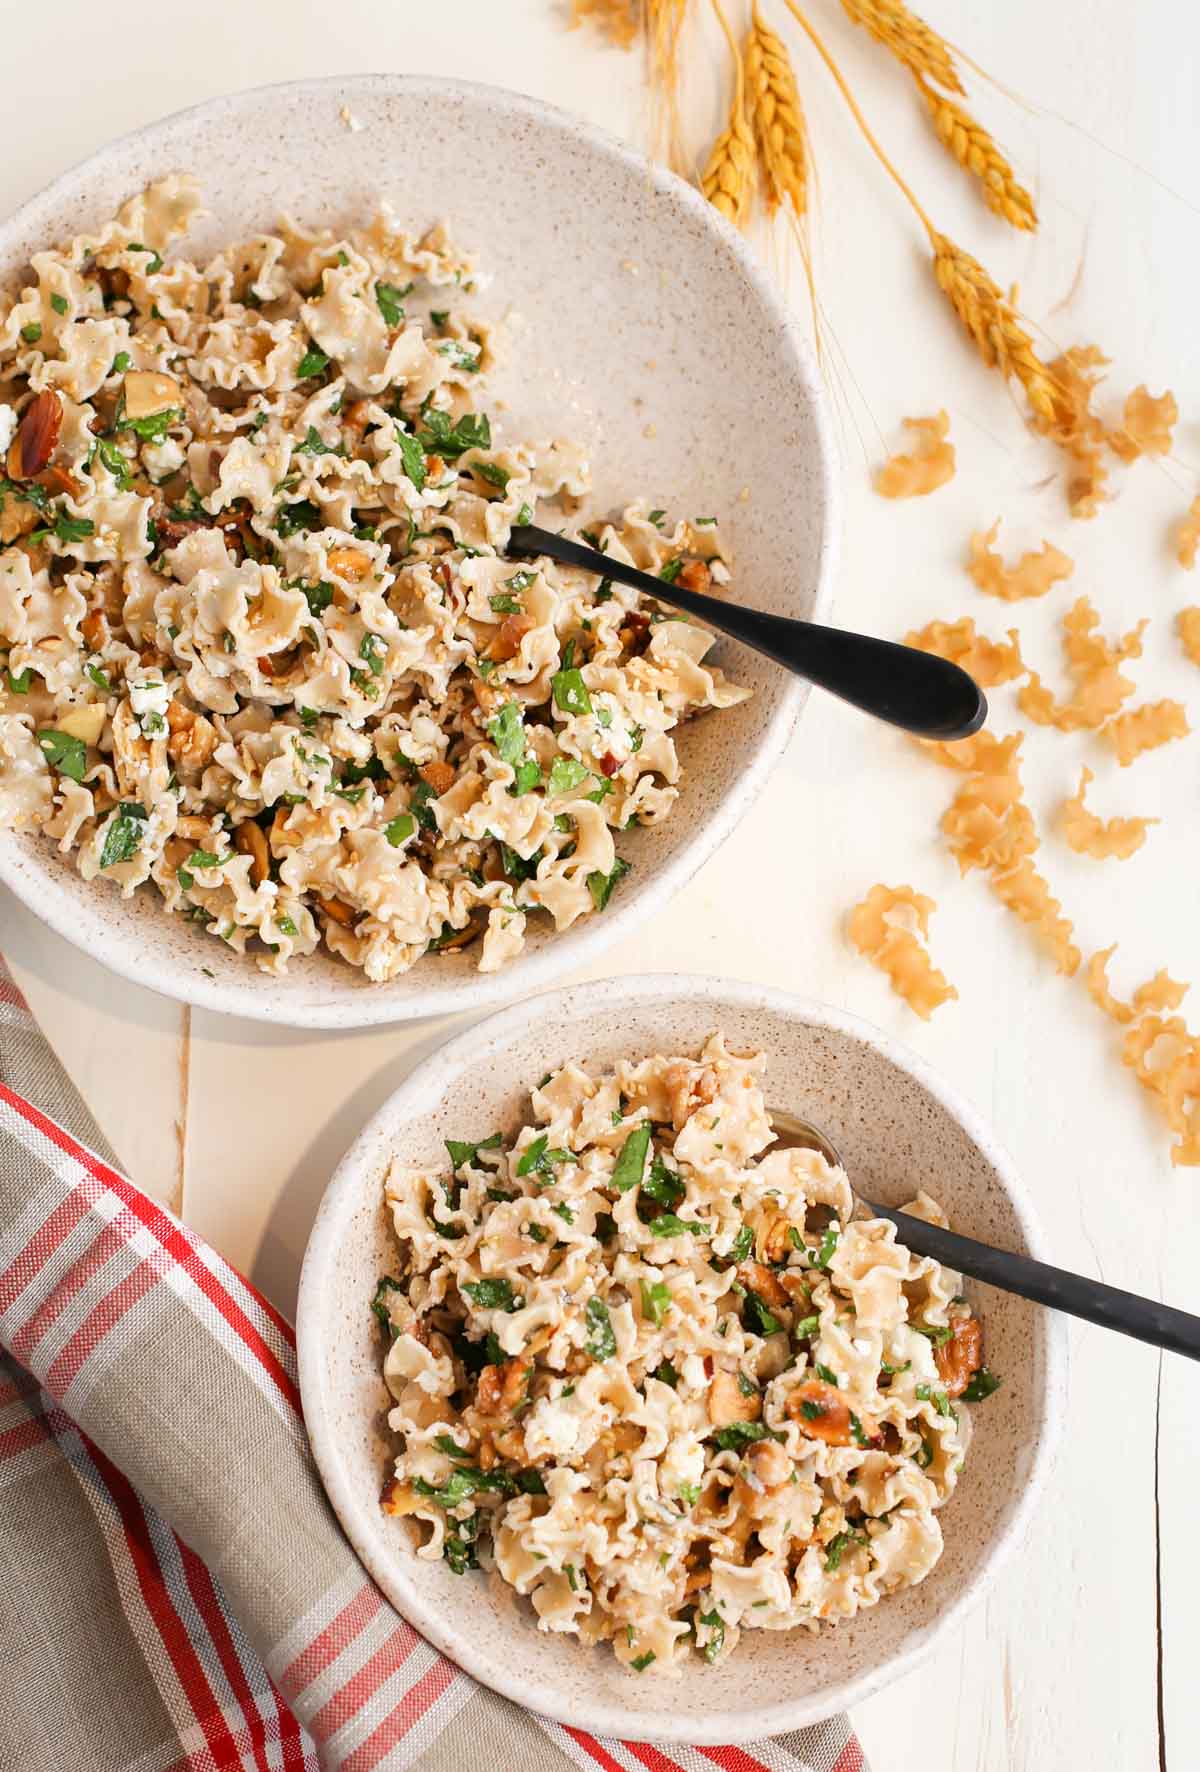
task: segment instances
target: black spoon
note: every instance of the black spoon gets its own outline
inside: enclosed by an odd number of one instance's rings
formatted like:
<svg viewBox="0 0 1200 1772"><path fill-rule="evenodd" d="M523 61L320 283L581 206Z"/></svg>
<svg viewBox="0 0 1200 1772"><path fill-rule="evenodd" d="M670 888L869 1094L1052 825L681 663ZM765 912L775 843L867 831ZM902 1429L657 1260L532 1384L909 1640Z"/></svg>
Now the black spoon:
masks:
<svg viewBox="0 0 1200 1772"><path fill-rule="evenodd" d="M1023 1256L997 1249L909 1214L866 1199L851 1183L853 1197L874 1216L888 1219L896 1225L899 1240L909 1250L1010 1293L1194 1359L1200 1359L1200 1317ZM835 1147L818 1127L786 1112L770 1109L770 1119L782 1145L818 1150L830 1165L846 1171Z"/></svg>
<svg viewBox="0 0 1200 1772"><path fill-rule="evenodd" d="M923 738L947 741L968 737L982 726L987 716L986 696L967 672L947 660L894 642L771 614L688 590L623 563L595 549L533 525L519 525L512 528L506 552L524 558L542 556L607 577L692 614L854 706Z"/></svg>

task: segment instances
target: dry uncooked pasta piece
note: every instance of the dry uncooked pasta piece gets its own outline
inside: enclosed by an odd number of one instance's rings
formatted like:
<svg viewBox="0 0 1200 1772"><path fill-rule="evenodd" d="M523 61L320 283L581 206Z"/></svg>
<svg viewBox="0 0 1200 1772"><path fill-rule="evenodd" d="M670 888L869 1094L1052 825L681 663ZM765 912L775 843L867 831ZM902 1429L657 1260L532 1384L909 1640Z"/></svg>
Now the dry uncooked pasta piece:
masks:
<svg viewBox="0 0 1200 1772"><path fill-rule="evenodd" d="M1106 971L1116 944L1091 956L1084 976L1089 995L1107 1016L1125 1028L1121 1057L1153 1099L1177 1138L1170 1151L1174 1166L1200 1166L1200 1040L1190 1031L1184 1019L1172 1013L1180 1007L1189 987L1162 970L1135 991L1129 1003L1112 996Z"/></svg>
<svg viewBox="0 0 1200 1772"><path fill-rule="evenodd" d="M1142 456L1164 456L1170 453L1173 429L1178 419L1178 404L1170 390L1157 397L1151 396L1145 385L1139 385L1125 400L1123 425L1109 433L1109 446L1123 460L1131 462Z"/></svg>
<svg viewBox="0 0 1200 1772"><path fill-rule="evenodd" d="M1177 527L1175 533L1176 558L1181 566L1189 570L1194 568L1200 543L1200 495L1192 501L1186 515Z"/></svg>
<svg viewBox="0 0 1200 1772"><path fill-rule="evenodd" d="M967 739L956 741L917 741L923 751L942 766L969 773L973 772L1004 773L1009 771L1020 748L1023 736L1019 733L1000 739L985 729Z"/></svg>
<svg viewBox="0 0 1200 1772"><path fill-rule="evenodd" d="M1072 941L1073 926L1032 861L1039 841L1033 814L1023 800L1019 771L1020 733L1001 740L983 732L956 745L925 746L944 764L967 771L967 776L941 823L962 874L979 867L987 872L992 889L1009 910L1034 929L1054 956L1059 971L1073 975L1081 956Z"/></svg>
<svg viewBox="0 0 1200 1772"><path fill-rule="evenodd" d="M954 477L956 460L954 447L948 440L950 420L945 410L929 418L906 418L903 423L915 436L916 446L912 454L898 453L887 460L876 473L875 490L882 496L895 499L929 495Z"/></svg>
<svg viewBox="0 0 1200 1772"><path fill-rule="evenodd" d="M1047 882L1038 872L1029 856L1024 856L1010 868L993 871L991 878L992 889L1006 907L1035 930L1054 958L1058 972L1071 977L1079 967L1081 954L1072 941L1073 923L1063 914L1060 902L1053 897Z"/></svg>
<svg viewBox="0 0 1200 1772"><path fill-rule="evenodd" d="M1194 664L1200 665L1200 607L1191 606L1179 612L1177 619L1178 628L1184 651Z"/></svg>
<svg viewBox="0 0 1200 1772"><path fill-rule="evenodd" d="M1068 457L1067 499L1071 514L1078 518L1094 517L1104 499L1108 470L1103 455L1108 436L1103 421L1092 411L1091 400L1108 360L1096 346L1075 346L1047 366L1055 388L1052 417L1033 414L1030 421L1036 430L1050 438Z"/></svg>
<svg viewBox="0 0 1200 1772"><path fill-rule="evenodd" d="M977 532L971 536L967 571L980 590L1009 602L1044 596L1056 583L1069 578L1074 568L1074 561L1051 543L1044 542L1040 550L1026 552L1014 567L1006 567L1001 556L994 548L1000 525L998 519L987 532Z"/></svg>
<svg viewBox="0 0 1200 1772"><path fill-rule="evenodd" d="M572 29L587 20L591 20L615 43L624 48L630 47L637 36L640 22L640 8L635 0L572 0Z"/></svg>
<svg viewBox="0 0 1200 1772"><path fill-rule="evenodd" d="M1001 685L1025 674L1026 668L1021 657L1017 630L1008 630L1008 643L994 641L976 632L973 619L968 617L954 623L935 621L905 636L905 644L958 664L984 688Z"/></svg>
<svg viewBox="0 0 1200 1772"><path fill-rule="evenodd" d="M1105 725L1137 687L1119 668L1120 664L1142 654L1141 636L1147 624L1145 619L1113 644L1096 633L1100 617L1088 598L1082 596L1063 617L1064 647L1068 668L1075 681L1074 694L1063 704L1044 686L1038 673L1030 670L1028 682L1018 691L1018 706L1036 724L1055 726L1059 731L1096 730Z"/></svg>
<svg viewBox="0 0 1200 1772"><path fill-rule="evenodd" d="M847 926L849 938L859 952L886 974L893 988L924 1019L929 1019L934 1009L959 995L957 991L934 965L923 945L935 901L907 886L892 887L877 883L851 912Z"/></svg>
<svg viewBox="0 0 1200 1772"><path fill-rule="evenodd" d="M1091 956L1085 970L1086 987L1092 999L1103 1012L1116 1022L1125 1024L1132 1020L1134 1013L1132 1005L1124 1003L1112 995L1107 974L1108 963L1116 949L1116 944Z"/></svg>
<svg viewBox="0 0 1200 1772"><path fill-rule="evenodd" d="M1155 703L1144 704L1110 721L1103 730L1116 749L1118 761L1122 767L1128 766L1142 753L1189 734L1190 730L1184 706L1170 698Z"/></svg>
<svg viewBox="0 0 1200 1772"><path fill-rule="evenodd" d="M1144 844L1149 826L1158 823L1158 819L1139 817L1116 817L1105 821L1087 808L1085 802L1086 790L1094 778L1091 770L1084 766L1077 794L1065 800L1060 810L1060 826L1069 845L1076 853L1088 855L1095 859L1128 859Z"/></svg>

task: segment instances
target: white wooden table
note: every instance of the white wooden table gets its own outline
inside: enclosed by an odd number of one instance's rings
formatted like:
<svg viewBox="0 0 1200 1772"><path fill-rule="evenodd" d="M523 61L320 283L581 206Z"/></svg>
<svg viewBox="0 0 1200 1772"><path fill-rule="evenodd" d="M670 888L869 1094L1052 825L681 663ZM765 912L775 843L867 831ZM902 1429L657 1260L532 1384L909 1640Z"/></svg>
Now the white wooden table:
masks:
<svg viewBox="0 0 1200 1772"><path fill-rule="evenodd" d="M1089 592L1111 630L1151 614L1143 676L1151 696L1178 694L1200 726L1200 676L1180 656L1172 618L1200 589L1170 562L1165 532L1194 493L1200 382L1196 303L1200 231L1194 87L1200 12L1164 1L928 2L929 16L1036 109L984 92L982 110L1035 184L1045 223L1035 242L1005 233L936 150L898 71L825 0L811 2L886 142L949 232L973 248L1061 344L1096 339L1114 357L1113 387L1172 385L1184 414L1173 462L1136 470L1118 503L1091 526L1067 521L1047 455L941 316L908 215L882 179L814 58L795 47L820 167L817 278L839 347L831 355L847 476L847 522L836 618L887 633L969 611L998 635L1010 612L978 596L960 570L967 534L1002 514L1013 547L1052 537L1079 560L1073 590ZM704 970L788 986L867 1016L908 1040L990 1115L1026 1172L1061 1263L1199 1308L1200 1176L1170 1169L1164 1135L1114 1056L1115 1037L1076 983L1062 982L976 879L961 881L936 832L949 781L896 737L818 698L785 764L733 841L653 924L615 950L603 971ZM860 1708L855 1720L877 1772L1050 1767L1183 1772L1200 1764L1194 1733L1200 1389L1195 1368L1096 1330L1074 1329L1070 1412L1059 1471L1026 1547L961 1635L918 1671ZM452 1022L340 1036L293 1032L187 1011L111 976L1 896L0 943L32 1005L136 1181L172 1205L288 1310L309 1225L331 1169L363 1121ZM213 0L200 12L175 0L128 0L118 9L62 0L41 29L33 15L5 44L6 153L0 161L0 204L7 212L59 171L121 131L234 87L343 70L435 72L512 85L576 110L639 143L648 140L639 62L563 29L566 0L459 0L453 9L358 0ZM1088 951L1119 938L1122 986L1166 963L1177 976L1200 979L1196 817L1200 736L1114 771L1090 741L1034 731L1027 745L1031 804L1044 821L1090 759L1103 809L1165 815L1140 855L1124 864L1081 861L1048 834L1042 857ZM925 1026L841 940L841 917L875 880L909 881L938 899L932 950L962 994ZM867 470L906 413L951 409L960 473L934 499L896 506L874 497ZM1062 592L1018 612L1027 651L1056 680ZM685 96L685 118L699 143L718 121L718 75L701 70ZM410 155L379 179L403 207ZM766 248L801 301L799 274L780 245Z"/></svg>

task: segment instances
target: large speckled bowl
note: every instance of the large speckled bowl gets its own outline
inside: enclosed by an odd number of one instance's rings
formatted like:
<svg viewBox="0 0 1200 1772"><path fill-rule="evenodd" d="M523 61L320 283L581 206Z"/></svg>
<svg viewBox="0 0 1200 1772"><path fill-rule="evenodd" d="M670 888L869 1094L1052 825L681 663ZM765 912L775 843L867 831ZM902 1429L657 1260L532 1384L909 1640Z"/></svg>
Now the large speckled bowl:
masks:
<svg viewBox="0 0 1200 1772"><path fill-rule="evenodd" d="M0 285L21 272L33 251L101 221L130 193L168 170L192 169L202 180L211 217L185 249L201 253L274 224L283 210L319 224L368 217L381 194L413 230L444 217L491 277L478 309L510 321L505 359L490 385L491 412L507 436L576 436L590 447L598 512L641 494L672 512L720 516L736 556L736 595L762 608L809 618L821 610L831 575L835 466L818 378L788 308L733 232L691 188L592 127L525 97L462 83L387 75L290 83L210 102L120 140L74 169L0 226ZM47 842L0 834L0 877L47 923L122 974L173 997L217 1010L301 1026L355 1026L477 1007L533 991L595 959L601 948L669 898L733 830L782 753L808 690L769 662L728 642L714 656L756 693L746 705L697 722L682 737L684 800L663 827L628 832L620 847L633 868L608 909L556 937L547 918L531 918L527 951L501 974L480 976L475 951L431 958L388 986L374 985L327 955L298 963L279 981L165 911L153 891L124 902L113 889L86 887Z"/></svg>
<svg viewBox="0 0 1200 1772"><path fill-rule="evenodd" d="M533 1611L495 1576L454 1576L446 1564L418 1559L404 1522L381 1513L378 1493L390 1466L381 1339L368 1306L379 1275L394 1269L395 1246L383 1208L382 1181L393 1154L417 1164L441 1163L444 1137L472 1138L520 1128L529 1090L546 1071L569 1059L606 1067L621 1057L695 1051L709 1032L720 1026L736 1049L761 1048L769 1054L766 1100L818 1123L835 1140L851 1177L871 1196L899 1205L923 1185L941 1201L955 1227L1003 1247L1043 1254L1031 1206L1007 1156L975 1113L913 1055L858 1020L779 992L697 976L628 978L551 993L498 1014L453 1040L416 1070L365 1129L335 1174L315 1223L303 1267L298 1314L300 1375L306 1421L322 1476L336 1511L361 1558L403 1615L471 1674L527 1707L594 1732L661 1741L728 1742L776 1734L826 1717L907 1670L980 1598L997 1568L1018 1542L1045 1479L1064 1406L1066 1335L1063 1320L989 1288L968 1288L984 1320L989 1365L1004 1378L1000 1392L973 1411L975 1435L959 1489L942 1514L944 1556L925 1582L822 1634L748 1632L729 1661L710 1669L698 1659L677 1678L630 1675L607 1650L536 1630Z"/></svg>

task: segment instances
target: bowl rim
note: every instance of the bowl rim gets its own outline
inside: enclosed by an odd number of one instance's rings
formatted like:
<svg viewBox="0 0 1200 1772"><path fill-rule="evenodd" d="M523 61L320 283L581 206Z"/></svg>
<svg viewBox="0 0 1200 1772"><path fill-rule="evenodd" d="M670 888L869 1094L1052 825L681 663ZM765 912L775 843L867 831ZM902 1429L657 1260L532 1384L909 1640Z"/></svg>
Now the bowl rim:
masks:
<svg viewBox="0 0 1200 1772"><path fill-rule="evenodd" d="M991 1547L979 1572L906 1649L872 1669L808 1695L757 1706L752 1715L723 1711L668 1715L638 1709L632 1690L629 1704L618 1707L564 1692L476 1652L472 1642L459 1640L393 1561L378 1549L372 1528L342 1478L339 1437L330 1426L321 1313L344 1216L361 1196L362 1170L376 1156L386 1128L409 1096L425 1111L421 1099L438 1078L476 1064L498 1037L509 1043L551 1007L577 1020L603 1007L685 1000L721 1001L847 1035L874 1049L925 1089L956 1121L996 1171L1032 1257L1048 1259L1043 1228L1010 1155L975 1108L919 1055L883 1030L852 1014L789 991L706 974L639 974L563 987L503 1009L454 1036L422 1061L369 1120L333 1173L313 1222L301 1268L296 1319L298 1371L304 1417L321 1482L356 1553L398 1612L468 1675L527 1709L601 1736L688 1744L749 1742L815 1724L873 1694L917 1666L946 1634L987 1596L1001 1568L1024 1536L1056 1458L1065 1410L1069 1346L1065 1317L1045 1312L1045 1403L1037 1445L1011 1518Z"/></svg>
<svg viewBox="0 0 1200 1772"><path fill-rule="evenodd" d="M199 947L195 967L144 948L135 929L113 937L101 900L81 906L49 869L28 867L29 833L0 832L0 880L46 925L117 974L175 1001L243 1018L306 1028L359 1028L492 1007L552 985L563 973L594 964L602 951L636 928L671 899L727 839L753 805L788 746L811 689L795 678L784 683L779 704L747 761L736 792L726 795L707 818L694 826L681 852L650 882L578 931L566 956L555 939L493 975L475 973L440 987L432 983L399 996L348 978L330 1001L305 1001L303 972L296 972L297 987L268 1004L258 991L259 973L248 960L246 978L208 978L203 971ZM811 348L789 303L735 229L690 185L607 130L542 100L486 83L423 75L364 73L275 82L208 99L125 133L83 157L0 222L0 251L9 235L45 211L44 226L53 230L53 210L74 194L81 177L131 149L165 145L180 125L241 117L267 95L283 98L328 97L351 105L355 97L403 94L467 101L501 115L527 120L545 131L586 144L597 156L636 171L656 193L668 194L703 223L748 279L790 353L810 401L819 481L819 539L811 619L819 620L828 610L840 548L842 513L840 463L824 388Z"/></svg>

